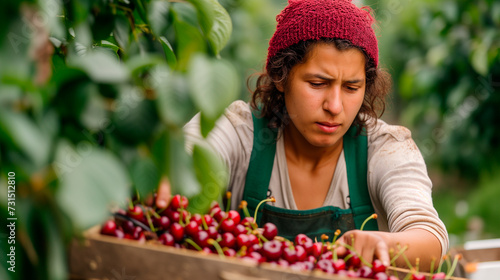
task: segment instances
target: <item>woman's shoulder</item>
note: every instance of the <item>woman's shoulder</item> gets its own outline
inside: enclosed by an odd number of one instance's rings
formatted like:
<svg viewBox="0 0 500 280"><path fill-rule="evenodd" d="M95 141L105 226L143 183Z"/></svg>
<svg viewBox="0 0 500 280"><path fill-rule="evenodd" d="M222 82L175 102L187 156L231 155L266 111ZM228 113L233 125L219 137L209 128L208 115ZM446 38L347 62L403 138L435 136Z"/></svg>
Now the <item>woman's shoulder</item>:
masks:
<svg viewBox="0 0 500 280"><path fill-rule="evenodd" d="M250 127L253 131L253 124L252 113L250 105L246 102L242 100L237 100L230 104L225 111L224 115L234 127L243 126Z"/></svg>
<svg viewBox="0 0 500 280"><path fill-rule="evenodd" d="M383 120L379 119L376 122L372 121L369 122L367 127L368 141L368 149L369 155L373 156L375 154L382 156L393 158L394 157L407 160L413 157L417 157L420 161L421 156L420 152L415 142L412 138L411 130L403 126L389 124Z"/></svg>
<svg viewBox="0 0 500 280"><path fill-rule="evenodd" d="M367 130L369 142L377 141L381 137L388 137L400 142L408 140L412 138L411 131L407 128L400 125L393 125L388 123L381 119L377 119L375 123L374 119L367 122Z"/></svg>

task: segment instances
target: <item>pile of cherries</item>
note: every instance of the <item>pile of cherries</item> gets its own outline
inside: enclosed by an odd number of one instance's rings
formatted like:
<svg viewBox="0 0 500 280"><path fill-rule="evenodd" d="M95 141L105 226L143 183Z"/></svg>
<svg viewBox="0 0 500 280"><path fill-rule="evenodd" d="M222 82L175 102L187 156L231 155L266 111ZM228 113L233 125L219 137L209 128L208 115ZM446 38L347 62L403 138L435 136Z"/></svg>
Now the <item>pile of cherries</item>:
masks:
<svg viewBox="0 0 500 280"><path fill-rule="evenodd" d="M262 228L258 228L253 218L249 216L244 201L240 207L247 216L242 218L236 210L223 211L218 203L214 203L207 214L193 214L187 211L188 200L185 196L176 195L171 198L168 208L155 210L155 208L139 203L130 205L127 210L120 210L115 214L115 218L107 221L101 226L101 234L145 242L149 239L164 245L201 251L207 254L218 254L222 257L236 257L255 264L265 262L278 266L301 271L320 270L327 273L361 278L378 279L399 279L389 274L386 267L377 259L370 263L366 263L358 256L354 250L348 250L347 254L342 256L337 255L335 248L331 243L323 241L314 241L304 234L297 235L293 241L279 237L277 227L271 223L264 224ZM410 279L424 279L418 273ZM431 279L446 279L443 277L435 277Z"/></svg>

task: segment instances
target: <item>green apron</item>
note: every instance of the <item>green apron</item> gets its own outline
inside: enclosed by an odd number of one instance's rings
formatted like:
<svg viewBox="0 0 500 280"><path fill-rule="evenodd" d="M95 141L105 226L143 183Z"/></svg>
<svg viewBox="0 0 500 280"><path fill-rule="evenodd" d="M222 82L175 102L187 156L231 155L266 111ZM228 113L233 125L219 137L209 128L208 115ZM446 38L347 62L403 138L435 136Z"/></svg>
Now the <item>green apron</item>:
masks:
<svg viewBox="0 0 500 280"><path fill-rule="evenodd" d="M274 223L278 228L278 235L293 240L297 234L303 233L313 239L321 240L321 235L326 234L332 239L336 230L340 229L342 233L354 229L359 229L364 220L374 212L367 186L367 135L356 136L356 127L352 126L344 136L343 142L349 188L350 204L350 209L343 209L333 206L324 206L319 208L307 210L292 210L276 207L266 203L261 205L257 217L257 223L261 226L268 222ZM256 117L253 113L254 132L253 146L246 179L243 200L247 201L250 214L253 214L259 202L267 198L268 189L274 162L276 147L277 131L267 127L268 119ZM371 220L364 226L365 230L379 230L375 220Z"/></svg>

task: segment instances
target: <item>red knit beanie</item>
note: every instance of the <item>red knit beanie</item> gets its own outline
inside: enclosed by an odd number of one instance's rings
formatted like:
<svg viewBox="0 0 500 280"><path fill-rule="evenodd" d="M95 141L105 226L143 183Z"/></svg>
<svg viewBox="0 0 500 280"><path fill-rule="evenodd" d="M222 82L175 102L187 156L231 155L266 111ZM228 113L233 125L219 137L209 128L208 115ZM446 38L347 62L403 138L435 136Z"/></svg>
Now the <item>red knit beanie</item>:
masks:
<svg viewBox="0 0 500 280"><path fill-rule="evenodd" d="M266 65L267 70L269 71L269 60L280 51L302 41L313 39L317 40L321 38L330 38L347 39L353 44L362 48L373 59L376 68L378 64L378 43L374 31L371 26L374 20L369 11L357 7L349 0L289 0L289 4L276 18L278 24L275 32L269 43L268 54Z"/></svg>

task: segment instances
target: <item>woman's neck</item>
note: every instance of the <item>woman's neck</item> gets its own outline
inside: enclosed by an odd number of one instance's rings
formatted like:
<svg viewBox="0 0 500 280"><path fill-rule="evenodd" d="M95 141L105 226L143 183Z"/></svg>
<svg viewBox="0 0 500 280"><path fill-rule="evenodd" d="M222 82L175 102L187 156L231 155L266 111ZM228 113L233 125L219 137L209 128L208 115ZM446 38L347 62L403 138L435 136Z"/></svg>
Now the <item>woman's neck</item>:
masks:
<svg viewBox="0 0 500 280"><path fill-rule="evenodd" d="M284 143L286 156L287 160L290 160L309 169L315 169L320 168L325 165L336 164L337 161L343 149L343 144L342 137L334 146L324 147L318 147L310 144L293 125L288 125L283 130Z"/></svg>

